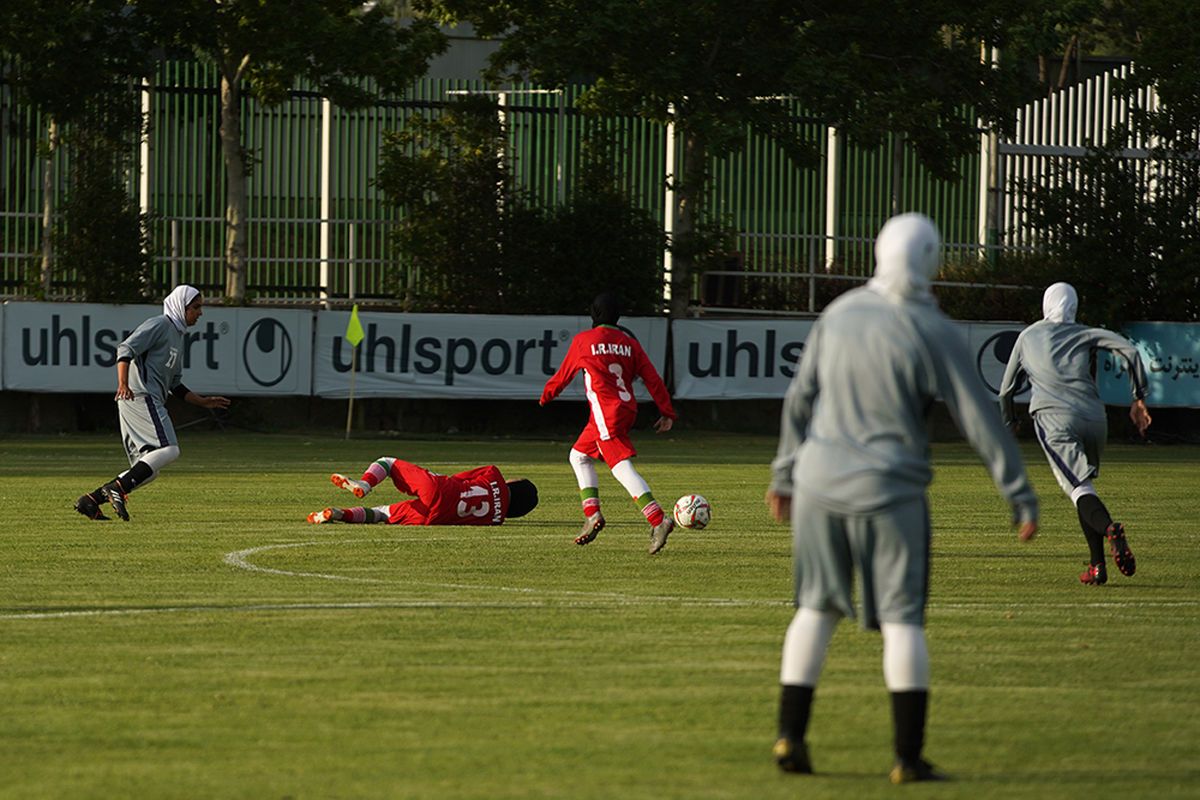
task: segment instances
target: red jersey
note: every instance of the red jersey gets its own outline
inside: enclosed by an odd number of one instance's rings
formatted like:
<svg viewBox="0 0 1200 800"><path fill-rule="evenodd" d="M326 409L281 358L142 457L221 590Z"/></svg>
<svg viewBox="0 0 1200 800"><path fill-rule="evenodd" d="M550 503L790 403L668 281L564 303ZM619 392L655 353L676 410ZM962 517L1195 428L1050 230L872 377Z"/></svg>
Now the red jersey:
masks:
<svg viewBox="0 0 1200 800"><path fill-rule="evenodd" d="M390 524L426 525L499 525L504 521L509 507L509 487L497 467L493 465L483 466L449 476L437 474L413 464L397 459L392 466L391 476L398 489L405 494L415 495L415 499L393 504L388 507Z"/></svg>
<svg viewBox="0 0 1200 800"><path fill-rule="evenodd" d="M631 385L636 378L641 378L662 415L672 419L676 418L666 387L650 360L636 339L615 326L599 325L575 335L558 370L546 383L541 398L542 403L548 402L560 394L580 370L584 373L585 391L594 423L602 440L626 434L636 416L637 405Z"/></svg>

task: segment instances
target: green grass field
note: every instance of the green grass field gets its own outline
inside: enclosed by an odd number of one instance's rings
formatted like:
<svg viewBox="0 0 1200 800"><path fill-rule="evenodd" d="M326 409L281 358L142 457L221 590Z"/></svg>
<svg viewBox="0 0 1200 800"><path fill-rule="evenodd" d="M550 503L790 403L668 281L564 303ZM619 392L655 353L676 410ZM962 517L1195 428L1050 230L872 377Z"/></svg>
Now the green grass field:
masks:
<svg viewBox="0 0 1200 800"><path fill-rule="evenodd" d="M955 778L949 784L888 785L891 733L877 637L845 622L834 637L809 733L816 776L783 776L772 764L780 645L791 611L790 533L768 519L763 503L773 439L694 433L637 436L640 469L664 504L691 490L710 498L715 520L704 532L676 532L661 555L648 557L646 527L611 476L600 470L608 527L586 548L572 544L581 516L565 441L343 441L335 434L272 436L184 431L181 459L130 499L131 522L89 522L70 509L74 498L115 474L124 460L115 436L0 438L0 798L972 798L1167 798L1200 796L1200 566L1196 554L1198 448L1110 445L1098 489L1128 533L1140 571L1129 579L1112 569L1105 588L1078 584L1087 553L1073 511L1033 448L1024 450L1043 503L1042 534L1022 546L980 463L964 445L938 445L932 499L936 546L928 625L933 674L927 756ZM538 483L543 503L530 516L496 528L306 525L305 513L354 499L327 483L330 471L357 473L379 455L396 455L447 473L486 462ZM383 486L374 503L397 496Z"/></svg>

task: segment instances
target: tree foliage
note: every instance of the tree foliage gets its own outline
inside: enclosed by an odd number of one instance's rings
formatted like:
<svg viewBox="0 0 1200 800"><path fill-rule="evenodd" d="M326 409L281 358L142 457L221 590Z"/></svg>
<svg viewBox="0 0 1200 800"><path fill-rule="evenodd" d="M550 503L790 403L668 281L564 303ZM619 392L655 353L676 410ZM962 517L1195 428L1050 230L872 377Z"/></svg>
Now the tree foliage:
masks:
<svg viewBox="0 0 1200 800"><path fill-rule="evenodd" d="M1055 162L1047 172L1025 181L1024 187L1033 221L1045 234L1047 251L1057 259L1060 280L1072 281L1081 294L1081 313L1096 314L1095 321L1113 328L1132 320L1200 321L1200 317L1200 222L1200 68L1195 57L1197 37L1191 0L1147 0L1141 5L1146 18L1137 30L1132 77L1117 88L1131 96L1153 85L1160 101L1155 108L1137 107L1128 122L1115 122L1105 145L1095 145L1081 160Z"/></svg>
<svg viewBox="0 0 1200 800"><path fill-rule="evenodd" d="M359 0L292 0L288 2L227 2L223 0L137 0L137 7L151 24L156 40L190 51L216 65L221 77L221 142L226 168L226 301L245 302L248 236L246 180L250 164L243 146L239 107L244 90L266 105L280 103L300 79L308 82L337 104L352 107L372 102L379 92L398 93L426 71L429 59L446 49L446 37L428 20L397 21L384 3L364 4ZM369 88L363 80L370 78L376 86Z"/></svg>
<svg viewBox="0 0 1200 800"><path fill-rule="evenodd" d="M142 127L137 80L149 72L153 43L125 0L10 0L0 11L0 51L14 57L8 74L23 99L42 111L62 135L48 138L41 150L47 159L58 145L70 148L70 174L64 202L50 238L58 255L53 269L26 281L36 294L44 291L56 273L64 282L68 276L87 300L99 302L136 302L149 290L150 263L142 216L128 194L127 177Z"/></svg>
<svg viewBox="0 0 1200 800"><path fill-rule="evenodd" d="M661 295L661 272L657 262L663 246L661 229L649 215L634 208L604 177L603 157L585 159L585 179L568 204L547 210L517 193L502 157L508 138L500 123L495 102L483 95L470 95L450 103L443 113L433 118L415 117L404 129L386 133L377 183L403 215L395 239L398 255L412 276L411 290L407 283L397 291L411 296L410 307L421 310L503 313L585 313L592 298L602 288L617 288L626 300L626 313L651 313Z"/></svg>
<svg viewBox="0 0 1200 800"><path fill-rule="evenodd" d="M1018 70L980 62L980 43L1007 45L1005 18L1028 5L1017 0L873 0L870 4L829 0L749 0L741 3L614 0L601 4L580 0L423 0L416 5L446 22L470 21L481 35L501 41L488 73L496 81L522 76L544 85L590 84L578 103L585 111L636 114L661 123L672 122L681 139L681 158L673 179L677 197L672 284L673 312L681 313L686 303L706 216L702 206L708 157L725 153L751 129L771 135L799 165L816 166L821 153L804 136L786 105L773 99L783 94L798 99L805 109L854 139L872 145L892 131L905 134L924 163L937 175L952 174L957 157L974 149L979 138L974 120L963 114L964 105L974 107L985 124L1008 124L1023 86Z"/></svg>

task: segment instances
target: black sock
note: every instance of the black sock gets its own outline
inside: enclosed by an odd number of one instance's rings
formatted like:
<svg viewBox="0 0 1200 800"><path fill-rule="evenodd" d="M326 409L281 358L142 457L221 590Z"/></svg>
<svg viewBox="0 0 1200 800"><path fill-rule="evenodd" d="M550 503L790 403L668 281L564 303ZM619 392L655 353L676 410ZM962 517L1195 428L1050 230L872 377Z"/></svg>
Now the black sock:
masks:
<svg viewBox="0 0 1200 800"><path fill-rule="evenodd" d="M914 765L919 761L923 747L928 698L928 690L891 692L895 750L898 762L907 765Z"/></svg>
<svg viewBox="0 0 1200 800"><path fill-rule="evenodd" d="M810 686L783 684L782 689L779 710L779 737L797 741L803 741L805 737L815 688Z"/></svg>
<svg viewBox="0 0 1200 800"><path fill-rule="evenodd" d="M140 460L130 468L127 473L114 479L100 487L92 493L94 497L99 498L98 502L107 500L103 490L110 485L118 486L123 494L127 495L140 485L153 476L152 468Z"/></svg>
<svg viewBox="0 0 1200 800"><path fill-rule="evenodd" d="M1085 494L1080 497L1076 504L1079 520L1088 544L1091 564L1105 563L1104 540L1108 527L1112 522L1111 516L1102 501L1095 494Z"/></svg>

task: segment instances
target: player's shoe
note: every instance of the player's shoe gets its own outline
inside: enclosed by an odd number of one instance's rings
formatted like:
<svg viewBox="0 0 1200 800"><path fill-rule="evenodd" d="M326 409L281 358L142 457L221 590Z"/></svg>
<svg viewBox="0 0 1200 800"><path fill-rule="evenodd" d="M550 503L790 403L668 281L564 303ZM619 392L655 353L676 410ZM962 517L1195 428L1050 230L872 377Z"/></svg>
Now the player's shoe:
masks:
<svg viewBox="0 0 1200 800"><path fill-rule="evenodd" d="M93 520L108 520L109 518L103 514L97 501L90 493L81 496L75 503L73 509Z"/></svg>
<svg viewBox="0 0 1200 800"><path fill-rule="evenodd" d="M124 521L129 521L130 518L126 506L126 500L127 496L122 490L118 482L114 480L103 486L102 490L113 508L114 513Z"/></svg>
<svg viewBox="0 0 1200 800"><path fill-rule="evenodd" d="M1106 566L1102 563L1097 564L1090 564L1087 570L1080 574L1079 578L1081 583L1089 585L1102 585L1106 583L1107 579Z"/></svg>
<svg viewBox="0 0 1200 800"><path fill-rule="evenodd" d="M780 737L773 746L772 751L775 762L779 769L784 772L802 774L813 774L806 743L802 741L796 741L786 737Z"/></svg>
<svg viewBox="0 0 1200 800"><path fill-rule="evenodd" d="M335 473L330 476L331 481L336 487L352 492L357 498L363 498L370 492L372 487L364 481L347 478L348 477Z"/></svg>
<svg viewBox="0 0 1200 800"><path fill-rule="evenodd" d="M1117 567L1124 576L1134 576L1136 569L1136 562L1126 540L1124 529L1122 523L1114 522L1107 527L1106 535L1111 547L1110 551Z"/></svg>
<svg viewBox="0 0 1200 800"><path fill-rule="evenodd" d="M597 511L587 517L584 523L579 536L574 540L577 545L585 545L592 541L603 528L605 524L605 520L601 512Z"/></svg>
<svg viewBox="0 0 1200 800"><path fill-rule="evenodd" d="M317 524L334 521L341 521L343 518L343 510L338 508L326 508L320 511L310 513L307 517L307 522L313 524Z"/></svg>
<svg viewBox="0 0 1200 800"><path fill-rule="evenodd" d="M947 780L946 775L937 771L931 764L923 759L918 759L914 762L909 763L903 762L897 762L889 774L889 780L894 784L924 781L942 781Z"/></svg>
<svg viewBox="0 0 1200 800"><path fill-rule="evenodd" d="M652 527L650 534L650 543L649 554L655 554L661 550L665 545L668 537L673 530L675 526L673 518L669 515L664 515L663 520L657 525Z"/></svg>

